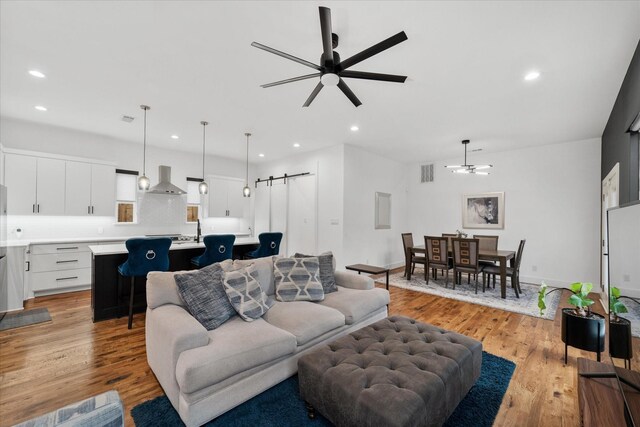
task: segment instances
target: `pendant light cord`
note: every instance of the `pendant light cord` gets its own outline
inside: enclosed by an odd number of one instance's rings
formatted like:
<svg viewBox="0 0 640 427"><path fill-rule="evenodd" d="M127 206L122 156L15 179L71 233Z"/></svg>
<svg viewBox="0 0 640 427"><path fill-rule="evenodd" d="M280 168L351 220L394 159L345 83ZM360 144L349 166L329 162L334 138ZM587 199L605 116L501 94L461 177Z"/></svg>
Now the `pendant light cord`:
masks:
<svg viewBox="0 0 640 427"><path fill-rule="evenodd" d="M202 166L202 177L204 181L205 173L205 152L206 132L206 125L208 125L208 122L204 121L200 122L203 126L203 147Z"/></svg>
<svg viewBox="0 0 640 427"><path fill-rule="evenodd" d="M147 113L148 107L144 106L143 105L144 113L144 120L143 141L143 176L146 176L146 133Z"/></svg>
<svg viewBox="0 0 640 427"><path fill-rule="evenodd" d="M246 185L248 185L248 167L249 165L248 161L249 147L249 138L251 134L250 133L246 133L247 140L246 147Z"/></svg>

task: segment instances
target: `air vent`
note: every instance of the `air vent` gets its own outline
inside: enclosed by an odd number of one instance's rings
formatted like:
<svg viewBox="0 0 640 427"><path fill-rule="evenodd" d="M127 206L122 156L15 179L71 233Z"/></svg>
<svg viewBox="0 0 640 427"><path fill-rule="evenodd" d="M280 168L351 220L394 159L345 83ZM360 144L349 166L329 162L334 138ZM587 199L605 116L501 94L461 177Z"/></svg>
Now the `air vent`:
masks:
<svg viewBox="0 0 640 427"><path fill-rule="evenodd" d="M131 123L134 119L134 117L126 115L123 115L121 119L123 121L127 123Z"/></svg>
<svg viewBox="0 0 640 427"><path fill-rule="evenodd" d="M434 180L434 165L432 164L427 164L425 165L421 165L421 183L433 182Z"/></svg>

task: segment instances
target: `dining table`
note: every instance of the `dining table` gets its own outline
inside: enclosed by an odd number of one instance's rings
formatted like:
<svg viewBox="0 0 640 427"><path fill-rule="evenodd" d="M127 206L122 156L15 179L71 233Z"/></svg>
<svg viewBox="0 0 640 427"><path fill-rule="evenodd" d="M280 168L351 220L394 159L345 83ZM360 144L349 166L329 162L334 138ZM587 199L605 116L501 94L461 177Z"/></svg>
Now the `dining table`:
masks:
<svg viewBox="0 0 640 427"><path fill-rule="evenodd" d="M509 250L479 249L478 256L479 261L489 261L493 262L497 261L499 263L500 273L500 277L501 297L506 300L506 287L507 273L506 275L507 262L509 262L509 266L513 268L515 261L515 256L516 252ZM426 250L424 245L418 245L410 247L412 255L422 254L426 257ZM405 273L408 280L411 278L411 273L410 256L409 261L405 266ZM451 251L449 253L451 256Z"/></svg>

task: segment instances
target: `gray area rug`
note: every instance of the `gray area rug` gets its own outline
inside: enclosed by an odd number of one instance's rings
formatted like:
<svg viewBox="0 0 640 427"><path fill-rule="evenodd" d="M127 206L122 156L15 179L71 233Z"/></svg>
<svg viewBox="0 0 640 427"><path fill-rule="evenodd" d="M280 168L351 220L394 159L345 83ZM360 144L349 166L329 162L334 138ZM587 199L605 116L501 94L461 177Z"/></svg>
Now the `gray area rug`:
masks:
<svg viewBox="0 0 640 427"><path fill-rule="evenodd" d="M478 294L475 294L475 283L472 277L471 283L467 285L467 278L465 273L461 285L456 285L456 290L452 289L453 275L450 271L448 288L445 288L445 281L440 272L438 274L438 280L433 280L432 276L427 284L424 279L424 272L422 268L416 267L410 281L403 277L403 272L391 274L389 280L389 285L424 293L504 310L517 313L547 319L554 319L562 292L554 292L546 297L547 309L542 317L537 306L539 285L521 283L522 291L517 299L508 279L506 299L501 299L499 277L497 278L495 289L487 287L483 294L482 289L482 279L479 275ZM548 291L554 288L548 287Z"/></svg>
<svg viewBox="0 0 640 427"><path fill-rule="evenodd" d="M14 313L6 313L0 320L0 331L22 327L44 322L51 321L51 317L47 308L38 308L36 309L26 310Z"/></svg>

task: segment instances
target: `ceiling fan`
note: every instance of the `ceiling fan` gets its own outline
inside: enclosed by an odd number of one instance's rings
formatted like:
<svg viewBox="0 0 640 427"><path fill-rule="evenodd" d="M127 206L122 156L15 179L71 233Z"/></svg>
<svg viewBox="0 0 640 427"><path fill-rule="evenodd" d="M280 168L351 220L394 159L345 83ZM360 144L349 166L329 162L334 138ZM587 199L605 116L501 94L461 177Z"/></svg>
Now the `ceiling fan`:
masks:
<svg viewBox="0 0 640 427"><path fill-rule="evenodd" d="M394 75L350 70L348 68L400 43L408 39L404 31L398 33L352 56L341 62L340 55L334 50L338 45L338 34L332 33L330 8L319 7L320 22L323 47L323 52L320 59L320 65L315 64L256 42L250 43L253 46L317 70L318 72L262 85L261 87L266 88L293 82L319 77L320 80L302 107L309 106L324 86L337 86L349 99L357 107L362 104L344 81L343 78L352 78L404 83L407 76Z"/></svg>
<svg viewBox="0 0 640 427"><path fill-rule="evenodd" d="M451 171L454 173L468 174L489 175L489 172L482 171L480 170L489 169L493 167L492 165L473 165L467 164L467 146L470 142L470 140L462 140L462 145L463 143L465 151L464 164L462 165L448 165L444 168L454 169Z"/></svg>

